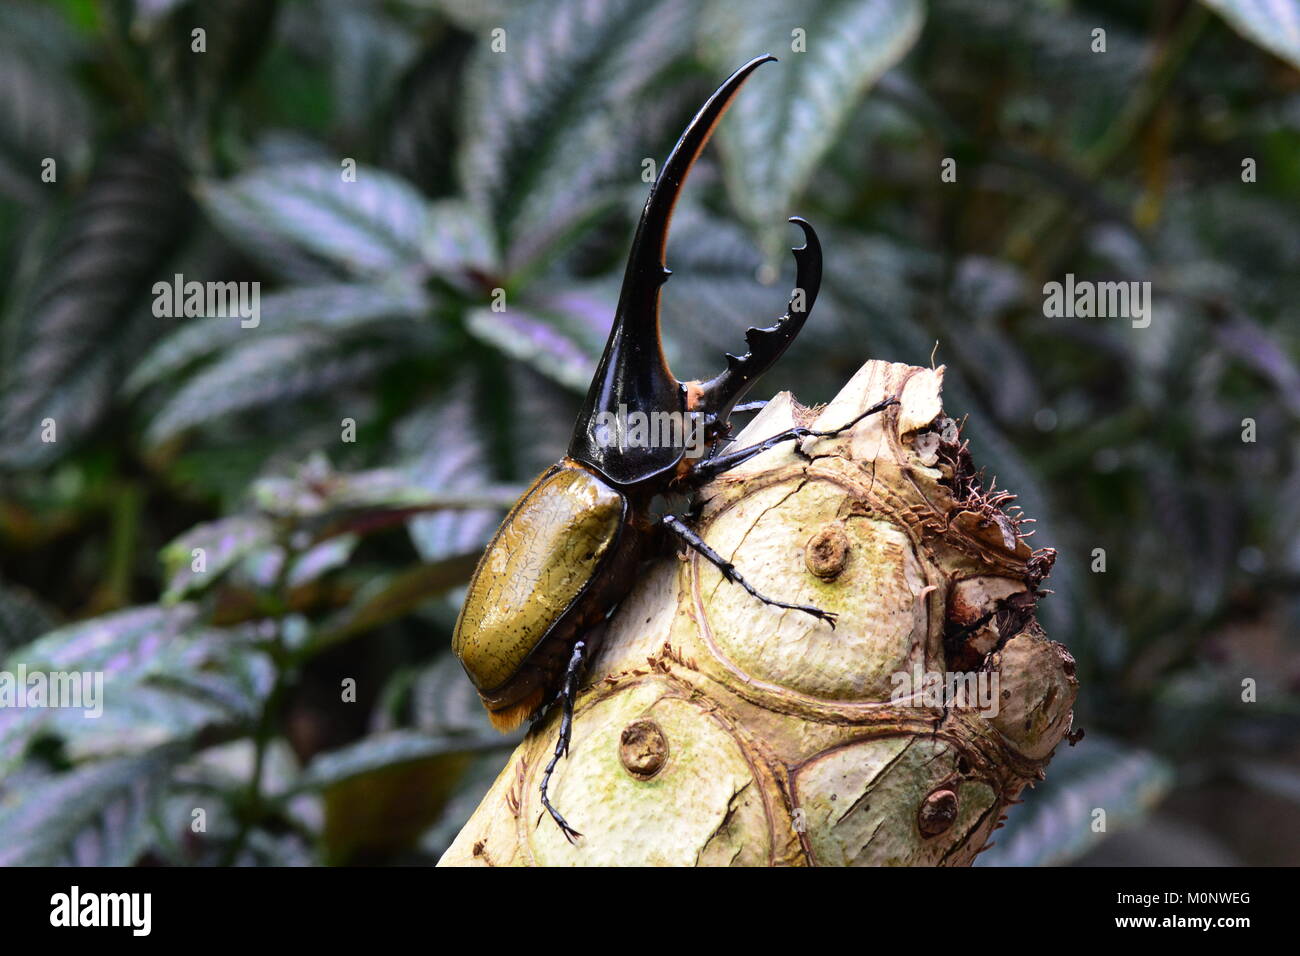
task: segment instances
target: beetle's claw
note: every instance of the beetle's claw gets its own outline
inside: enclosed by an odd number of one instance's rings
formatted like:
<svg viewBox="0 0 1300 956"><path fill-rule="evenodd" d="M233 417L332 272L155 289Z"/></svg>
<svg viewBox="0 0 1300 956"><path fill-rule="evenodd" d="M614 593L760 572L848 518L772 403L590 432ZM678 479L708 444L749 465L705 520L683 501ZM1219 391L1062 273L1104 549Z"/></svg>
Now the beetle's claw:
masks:
<svg viewBox="0 0 1300 956"><path fill-rule="evenodd" d="M558 826L568 842L572 845L576 845L578 839L582 838L583 834L572 827L549 803L544 794L543 796L544 808ZM540 824L542 815L539 812L538 819L538 824Z"/></svg>
<svg viewBox="0 0 1300 956"><path fill-rule="evenodd" d="M819 620L825 621L834 631L838 617L837 613L828 611L812 606L801 606L797 608L811 615Z"/></svg>

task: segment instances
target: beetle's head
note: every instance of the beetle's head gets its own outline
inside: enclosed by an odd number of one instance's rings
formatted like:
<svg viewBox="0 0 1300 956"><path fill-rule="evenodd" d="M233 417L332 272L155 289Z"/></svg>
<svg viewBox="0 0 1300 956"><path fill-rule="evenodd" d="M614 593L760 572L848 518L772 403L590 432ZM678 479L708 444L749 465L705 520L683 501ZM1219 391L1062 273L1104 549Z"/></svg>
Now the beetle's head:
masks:
<svg viewBox="0 0 1300 956"><path fill-rule="evenodd" d="M787 312L770 329L751 329L745 334L749 350L742 358L727 354L727 368L706 382L681 382L674 377L663 354L659 309L661 287L671 274L665 264L665 249L672 213L688 173L742 84L756 68L776 58L765 54L744 65L723 83L696 114L666 160L645 204L635 235L610 336L575 427L568 456L593 467L616 485L630 485L670 476L699 443L710 444L726 433L732 410L760 375L774 364L801 329L815 301L821 280L821 249L811 225L799 218L792 219L805 233L806 244L794 250L797 269L796 287Z"/></svg>

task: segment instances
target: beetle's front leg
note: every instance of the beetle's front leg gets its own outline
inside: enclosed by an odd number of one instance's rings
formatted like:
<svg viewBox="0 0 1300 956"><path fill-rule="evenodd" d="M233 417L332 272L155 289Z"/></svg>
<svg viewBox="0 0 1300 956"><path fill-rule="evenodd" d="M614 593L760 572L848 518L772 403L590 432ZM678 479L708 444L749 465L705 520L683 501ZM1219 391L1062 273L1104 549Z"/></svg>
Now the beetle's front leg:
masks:
<svg viewBox="0 0 1300 956"><path fill-rule="evenodd" d="M787 429L753 445L725 452L703 460L691 468L683 483L696 488L701 487L713 478L786 441L794 441L812 437L835 437L848 430L867 417L899 403L897 398L889 397L873 405L845 424L833 429L821 431L800 426Z"/></svg>
<svg viewBox="0 0 1300 956"><path fill-rule="evenodd" d="M568 754L572 731L573 712L579 678L585 659L587 642L580 640L575 645L567 666L561 693L563 710L559 734L554 752L544 771L540 785L541 803L559 827L569 842L574 843L582 834L571 827L560 813L550 803L548 789L551 776L559 760Z"/></svg>
<svg viewBox="0 0 1300 956"><path fill-rule="evenodd" d="M715 458L733 439L733 424L729 419L725 425L720 441L711 446L707 455L705 460ZM768 400L758 400L738 405L732 411L732 415L762 410L768 404Z"/></svg>
<svg viewBox="0 0 1300 956"><path fill-rule="evenodd" d="M766 604L786 609L799 611L806 613L835 627L836 615L814 606L789 603L767 597L754 588L735 568L731 562L727 561L713 549L697 534L676 517L672 515L665 515L662 520L664 526L689 547L697 552L717 568L725 579L744 588L749 594Z"/></svg>

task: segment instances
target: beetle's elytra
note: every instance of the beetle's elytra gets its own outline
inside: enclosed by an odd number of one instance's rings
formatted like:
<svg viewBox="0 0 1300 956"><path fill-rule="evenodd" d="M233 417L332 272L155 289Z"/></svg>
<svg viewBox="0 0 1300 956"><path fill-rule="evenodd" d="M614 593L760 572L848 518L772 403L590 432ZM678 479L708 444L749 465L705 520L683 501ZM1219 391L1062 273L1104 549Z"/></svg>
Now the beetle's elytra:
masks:
<svg viewBox="0 0 1300 956"><path fill-rule="evenodd" d="M755 68L776 58L766 54L749 62L727 79L694 116L662 167L638 223L609 339L574 428L567 457L541 475L504 519L475 570L453 637L453 647L498 729L509 730L560 700L564 708L557 746L540 782L542 803L570 840L580 836L549 803L548 784L556 763L568 750L578 678L604 621L633 586L641 560L656 543L670 535L714 564L725 578L771 606L802 611L834 626L834 615L815 607L787 603L762 595L677 517L651 518L652 499L670 490L688 492L780 442L837 434L895 401L886 400L832 432L793 428L744 449L719 450L729 434L729 418L754 381L777 361L803 326L816 299L822 272L820 244L810 224L795 217L807 240L795 250L796 290L785 313L771 328L747 330L745 356L728 355L726 369L710 381L680 382L674 377L663 355L659 316L660 289L669 275L663 258L672 212L686 177L736 93ZM708 455L690 459L684 442L637 443L611 442L600 421L620 409L691 416L702 425Z"/></svg>
<svg viewBox="0 0 1300 956"><path fill-rule="evenodd" d="M601 593L633 571L641 556L645 528L636 528L627 498L596 473L575 462L565 461L542 474L509 513L487 548L472 579L453 641L453 648L474 681L495 726L508 731L535 712L570 656L574 636L598 623L607 600L617 601L621 594Z"/></svg>

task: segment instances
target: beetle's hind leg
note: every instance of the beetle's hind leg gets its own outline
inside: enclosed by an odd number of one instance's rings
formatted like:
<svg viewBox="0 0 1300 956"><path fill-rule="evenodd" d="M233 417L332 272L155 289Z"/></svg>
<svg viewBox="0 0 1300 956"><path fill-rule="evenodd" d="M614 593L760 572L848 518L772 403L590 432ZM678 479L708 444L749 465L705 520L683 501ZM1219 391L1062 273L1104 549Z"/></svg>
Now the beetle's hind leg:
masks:
<svg viewBox="0 0 1300 956"><path fill-rule="evenodd" d="M725 579L744 588L749 594L768 605L806 613L835 627L836 615L814 606L783 602L766 596L753 587L736 569L732 563L726 560L708 545L701 537L673 515L665 515L662 520L664 526L689 547L694 550L716 567Z"/></svg>
<svg viewBox="0 0 1300 956"><path fill-rule="evenodd" d="M563 710L558 738L554 752L544 771L540 785L541 803L559 827L568 841L573 844L582 834L571 827L550 802L548 792L550 779L559 760L568 754L572 731L573 713L579 677L585 660L587 646L585 641L580 640L575 645L567 666L560 694Z"/></svg>

